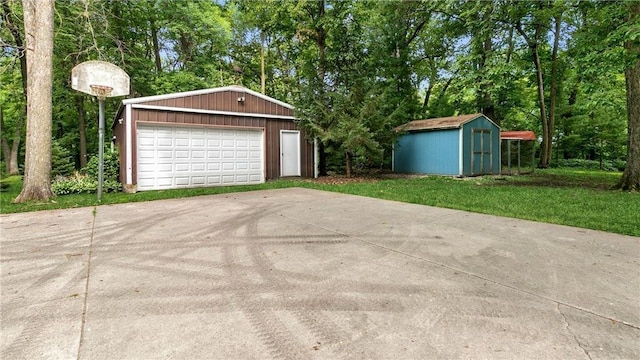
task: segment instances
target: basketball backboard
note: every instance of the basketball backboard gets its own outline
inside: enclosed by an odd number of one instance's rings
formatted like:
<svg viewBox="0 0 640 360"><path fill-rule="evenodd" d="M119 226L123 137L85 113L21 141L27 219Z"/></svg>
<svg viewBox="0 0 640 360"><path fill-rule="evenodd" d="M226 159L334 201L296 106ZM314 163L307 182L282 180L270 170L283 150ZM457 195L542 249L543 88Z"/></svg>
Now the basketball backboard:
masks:
<svg viewBox="0 0 640 360"><path fill-rule="evenodd" d="M73 89L79 91L102 98L110 97L125 96L129 94L130 86L130 80L128 74L117 66L107 62L101 61L87 61L77 65L72 69L71 84Z"/></svg>

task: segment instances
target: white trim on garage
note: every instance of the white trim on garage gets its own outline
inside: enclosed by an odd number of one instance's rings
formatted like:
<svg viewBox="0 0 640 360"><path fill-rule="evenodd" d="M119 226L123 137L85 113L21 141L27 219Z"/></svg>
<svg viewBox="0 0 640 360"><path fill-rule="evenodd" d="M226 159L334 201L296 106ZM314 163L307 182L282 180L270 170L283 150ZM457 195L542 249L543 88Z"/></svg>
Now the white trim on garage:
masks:
<svg viewBox="0 0 640 360"><path fill-rule="evenodd" d="M279 119L294 120L296 118L292 116L266 114L252 113L236 112L213 110L192 108L176 107L163 106L153 105L135 104L131 104L130 106L136 109L156 110L163 111L181 112L194 113L204 114L221 115L238 116L249 117L268 118Z"/></svg>
<svg viewBox="0 0 640 360"><path fill-rule="evenodd" d="M189 96L203 95L212 93L228 91L243 92L282 106L291 109L295 109L292 105L286 103L262 94L241 86L229 86L217 88L196 90L192 91L159 95L127 99L123 100L123 104L135 104L147 102L171 99Z"/></svg>
<svg viewBox="0 0 640 360"><path fill-rule="evenodd" d="M132 172L133 164L133 158L132 154L133 150L132 137L132 128L133 122L131 118L132 114L131 105L126 105L125 110L126 114L125 119L126 155L126 184L131 185L133 182L133 170Z"/></svg>
<svg viewBox="0 0 640 360"><path fill-rule="evenodd" d="M208 127L198 127L139 122L137 126L137 191L224 185L258 184L265 181L265 163L264 128Z"/></svg>

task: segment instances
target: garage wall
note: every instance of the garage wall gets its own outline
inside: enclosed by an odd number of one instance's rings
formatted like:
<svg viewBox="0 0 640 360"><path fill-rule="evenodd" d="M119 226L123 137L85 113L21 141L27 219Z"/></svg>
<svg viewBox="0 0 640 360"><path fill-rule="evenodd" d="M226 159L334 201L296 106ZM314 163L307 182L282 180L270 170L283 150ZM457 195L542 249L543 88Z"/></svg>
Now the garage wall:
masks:
<svg viewBox="0 0 640 360"><path fill-rule="evenodd" d="M266 114L286 116L293 116L293 110L289 108L256 96L241 90L236 91L225 91L167 99L146 102L143 104L148 105L185 108L222 111L262 114ZM242 97L245 99L242 103L237 100Z"/></svg>
<svg viewBox="0 0 640 360"><path fill-rule="evenodd" d="M119 177L122 184L126 184L126 152L124 147L126 143L121 139L125 139L125 126L116 119L112 127L113 134L116 138L115 145L118 151L119 161ZM124 115L123 113L119 113L121 120Z"/></svg>
<svg viewBox="0 0 640 360"><path fill-rule="evenodd" d="M245 127L265 128L265 175L267 180L280 178L280 130L298 130L293 120L283 119L269 119L258 117L251 117L205 114L158 110L142 109L132 109L131 114L134 126L133 130L135 134L137 123L141 122L156 123L163 123L190 126ZM301 177L313 177L313 143L301 130ZM137 184L137 154L133 151L133 182ZM133 149L137 148L136 137L132 135ZM124 173L124 169L121 169L121 181Z"/></svg>

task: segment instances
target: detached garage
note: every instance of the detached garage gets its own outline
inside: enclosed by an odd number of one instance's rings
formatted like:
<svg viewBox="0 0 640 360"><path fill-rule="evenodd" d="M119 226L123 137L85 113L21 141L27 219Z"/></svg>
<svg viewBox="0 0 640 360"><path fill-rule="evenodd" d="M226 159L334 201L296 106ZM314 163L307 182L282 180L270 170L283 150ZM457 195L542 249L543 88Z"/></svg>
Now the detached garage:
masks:
<svg viewBox="0 0 640 360"><path fill-rule="evenodd" d="M313 141L308 139L294 121L293 106L240 86L217 88L130 99L126 99L112 127L120 158L120 179L126 191L135 191L262 183L268 180L283 177L314 177L314 152Z"/></svg>
<svg viewBox="0 0 640 360"><path fill-rule="evenodd" d="M482 113L413 121L393 129L401 134L394 148L393 159L393 168L394 172L460 176L471 176L489 174L500 174L500 127Z"/></svg>

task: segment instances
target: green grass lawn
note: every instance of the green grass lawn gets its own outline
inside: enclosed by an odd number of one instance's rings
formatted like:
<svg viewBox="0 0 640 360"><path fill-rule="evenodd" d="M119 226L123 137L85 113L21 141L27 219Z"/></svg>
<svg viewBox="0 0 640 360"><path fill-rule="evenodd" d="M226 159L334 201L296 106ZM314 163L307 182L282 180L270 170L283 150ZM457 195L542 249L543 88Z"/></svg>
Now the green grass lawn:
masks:
<svg viewBox="0 0 640 360"><path fill-rule="evenodd" d="M433 206L442 207L557 224L567 225L636 236L640 236L640 194L609 190L620 177L620 173L558 169L547 169L526 176L484 177L459 179L436 177L377 179L341 184L329 184L322 182L291 180L279 180L259 185L142 192L134 194L104 194L102 204L110 204L257 190L283 188L296 186ZM58 196L53 202L43 203L12 204L11 200L17 196L21 187L20 177L12 177L2 181L10 184L9 188L0 193L0 213L7 213L97 205L95 194Z"/></svg>

